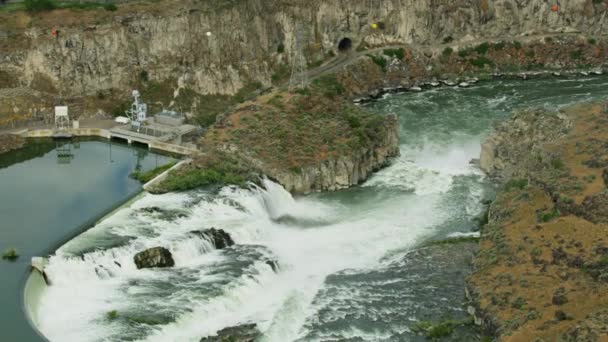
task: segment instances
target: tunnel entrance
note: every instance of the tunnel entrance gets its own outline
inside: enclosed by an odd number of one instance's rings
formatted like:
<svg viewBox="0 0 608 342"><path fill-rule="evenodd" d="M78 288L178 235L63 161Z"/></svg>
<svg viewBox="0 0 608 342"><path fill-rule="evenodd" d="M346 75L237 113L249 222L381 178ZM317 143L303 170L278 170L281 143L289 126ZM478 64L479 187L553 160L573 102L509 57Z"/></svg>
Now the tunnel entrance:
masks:
<svg viewBox="0 0 608 342"><path fill-rule="evenodd" d="M338 50L341 52L347 52L351 50L352 48L352 40L349 38L345 38L341 39L338 45Z"/></svg>

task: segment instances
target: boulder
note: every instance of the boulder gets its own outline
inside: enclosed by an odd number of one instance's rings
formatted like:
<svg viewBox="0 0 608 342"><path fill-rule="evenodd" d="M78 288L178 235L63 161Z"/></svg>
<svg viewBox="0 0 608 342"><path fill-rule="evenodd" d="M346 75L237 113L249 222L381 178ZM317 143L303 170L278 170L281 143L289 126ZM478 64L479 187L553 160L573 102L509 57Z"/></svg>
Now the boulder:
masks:
<svg viewBox="0 0 608 342"><path fill-rule="evenodd" d="M217 332L218 333L214 336L205 337L200 340L202 342L253 342L257 340L261 335L260 331L257 329L257 325L254 323L225 328Z"/></svg>
<svg viewBox="0 0 608 342"><path fill-rule="evenodd" d="M175 263L172 257L171 253L168 249L161 247L155 247L143 251L138 253L134 257L134 261L138 269L147 268L159 268L172 267Z"/></svg>
<svg viewBox="0 0 608 342"><path fill-rule="evenodd" d="M234 242L231 237L228 233L221 229L210 228L202 231L192 231L191 233L203 239L207 240L217 249L223 249L230 246L234 245Z"/></svg>

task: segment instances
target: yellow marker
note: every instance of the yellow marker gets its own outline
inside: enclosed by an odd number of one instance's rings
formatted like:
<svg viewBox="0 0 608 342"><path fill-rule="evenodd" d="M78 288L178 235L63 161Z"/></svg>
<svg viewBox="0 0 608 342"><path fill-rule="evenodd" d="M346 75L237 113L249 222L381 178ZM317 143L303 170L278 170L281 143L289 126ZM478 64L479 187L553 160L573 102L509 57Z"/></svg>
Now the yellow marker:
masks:
<svg viewBox="0 0 608 342"><path fill-rule="evenodd" d="M373 29L377 29L378 28L378 24L376 23L374 23L371 25Z"/></svg>

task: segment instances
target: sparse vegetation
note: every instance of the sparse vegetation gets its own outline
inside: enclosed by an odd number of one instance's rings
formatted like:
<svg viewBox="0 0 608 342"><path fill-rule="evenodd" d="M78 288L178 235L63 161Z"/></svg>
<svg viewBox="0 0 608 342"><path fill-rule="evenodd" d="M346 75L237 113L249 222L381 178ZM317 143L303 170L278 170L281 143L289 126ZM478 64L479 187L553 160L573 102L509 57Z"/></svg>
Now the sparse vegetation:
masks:
<svg viewBox="0 0 608 342"><path fill-rule="evenodd" d="M522 48L522 44L518 41L513 41L513 47L516 49L520 49Z"/></svg>
<svg viewBox="0 0 608 342"><path fill-rule="evenodd" d="M512 179L507 182L504 186L504 190L507 191L511 191L512 189L516 189L523 190L527 185L528 187L528 180L526 179Z"/></svg>
<svg viewBox="0 0 608 342"><path fill-rule="evenodd" d="M538 220L541 222L546 222L544 223L551 221L560 216L561 216L561 212L557 208L553 208L551 211L538 213Z"/></svg>
<svg viewBox="0 0 608 342"><path fill-rule="evenodd" d="M480 239L479 237L472 236L470 237L466 237L450 238L439 240L430 241L423 244L424 247L433 246L444 245L448 245L464 243L478 243Z"/></svg>
<svg viewBox="0 0 608 342"><path fill-rule="evenodd" d="M580 50L575 50L570 52L570 58L573 60L578 60L582 58L583 56L583 52Z"/></svg>
<svg viewBox="0 0 608 342"><path fill-rule="evenodd" d="M479 56L479 57L472 59L469 60L470 63L474 66L479 68L483 68L487 65L491 65L493 64L491 60L484 56Z"/></svg>
<svg viewBox="0 0 608 342"><path fill-rule="evenodd" d="M471 319L464 320L460 320L446 319L436 323L428 321L419 321L414 324L411 328L412 331L423 335L427 338L432 339L437 339L451 335L453 332L455 327L463 325L468 325L472 323Z"/></svg>
<svg viewBox="0 0 608 342"><path fill-rule="evenodd" d="M478 54L482 55L485 55L488 51L490 47L490 45L486 42L480 44L474 49Z"/></svg>
<svg viewBox="0 0 608 342"><path fill-rule="evenodd" d="M112 310L106 313L106 318L107 320L112 321L116 320L119 316L118 312L116 310Z"/></svg>
<svg viewBox="0 0 608 342"><path fill-rule="evenodd" d="M159 185L158 192L179 191L184 191L210 185L235 185L243 187L250 181L257 181L257 176L248 165L245 164L232 154L217 150L219 151L208 151L207 155L201 157L196 160L196 167L184 167L183 169L170 172L164 180Z"/></svg>
<svg viewBox="0 0 608 342"><path fill-rule="evenodd" d="M372 60L375 64L376 64L381 68L383 72L387 72L388 62L384 57L380 56L372 55L368 55Z"/></svg>
<svg viewBox="0 0 608 342"><path fill-rule="evenodd" d="M177 162L172 162L167 164L153 169L145 172L137 172L137 171L130 174L130 177L134 178L142 183L146 183L150 181L165 171L169 169L174 166Z"/></svg>
<svg viewBox="0 0 608 342"><path fill-rule="evenodd" d="M19 256L19 255L16 249L14 248L10 248L4 252L2 256L3 259L7 260L12 261L16 260Z"/></svg>
<svg viewBox="0 0 608 342"><path fill-rule="evenodd" d="M312 88L321 91L324 95L328 97L332 97L339 96L344 94L346 90L342 84L337 80L335 75L326 75L315 80L312 84Z"/></svg>
<svg viewBox="0 0 608 342"><path fill-rule="evenodd" d="M385 55L392 58L396 58L400 60L403 60L405 56L405 51L403 48L400 48L396 49L387 49L383 50L384 55Z"/></svg>

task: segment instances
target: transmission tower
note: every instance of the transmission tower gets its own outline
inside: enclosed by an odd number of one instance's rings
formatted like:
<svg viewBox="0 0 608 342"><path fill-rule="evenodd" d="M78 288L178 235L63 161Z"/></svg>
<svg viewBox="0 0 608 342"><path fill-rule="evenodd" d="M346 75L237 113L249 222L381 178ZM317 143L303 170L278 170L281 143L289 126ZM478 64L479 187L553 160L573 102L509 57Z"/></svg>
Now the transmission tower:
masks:
<svg viewBox="0 0 608 342"><path fill-rule="evenodd" d="M296 42L292 57L292 71L289 83L289 90L298 89L302 89L308 86L307 64L305 56L305 47L308 42L308 35L306 27L303 23L298 23L296 26Z"/></svg>

